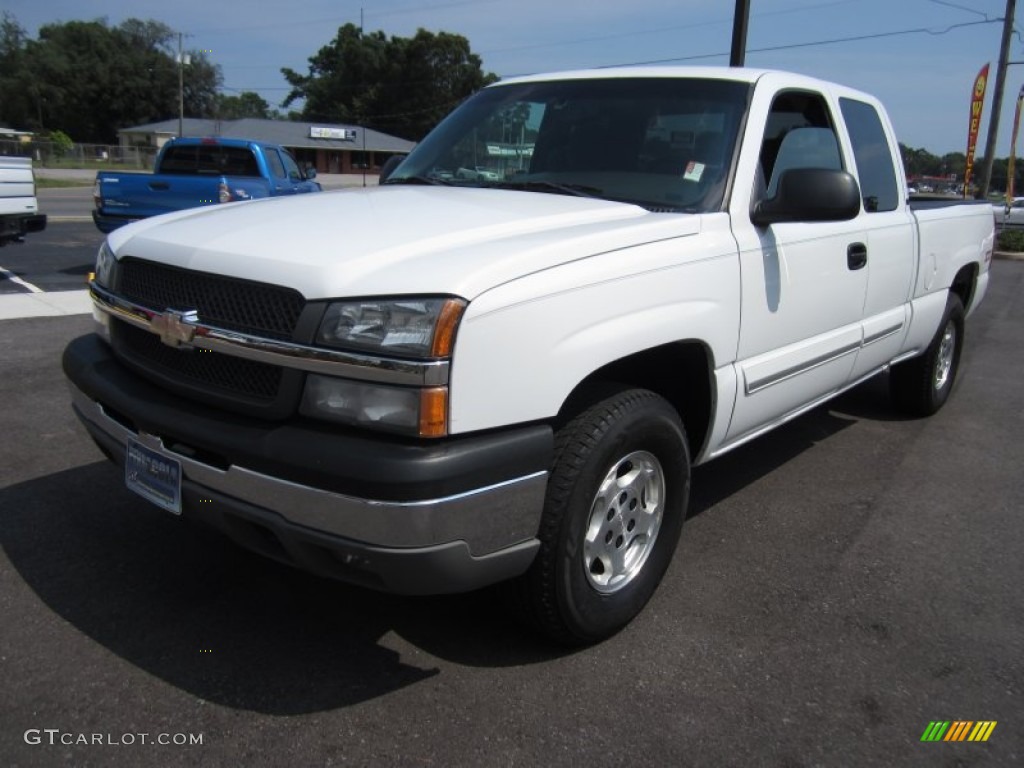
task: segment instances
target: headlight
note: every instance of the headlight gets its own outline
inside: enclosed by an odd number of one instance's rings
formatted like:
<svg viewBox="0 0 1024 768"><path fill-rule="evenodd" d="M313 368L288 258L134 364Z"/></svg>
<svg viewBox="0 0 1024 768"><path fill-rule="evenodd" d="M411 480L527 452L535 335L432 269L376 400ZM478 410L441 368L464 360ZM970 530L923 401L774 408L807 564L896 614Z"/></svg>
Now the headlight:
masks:
<svg viewBox="0 0 1024 768"><path fill-rule="evenodd" d="M456 329L466 304L462 300L449 298L370 300L331 303L328 307L316 337L317 344L357 351L389 355L423 357L444 357L451 354Z"/></svg>
<svg viewBox="0 0 1024 768"><path fill-rule="evenodd" d="M411 388L382 385L310 374L307 380L300 411L305 415L351 425L361 426L422 437L440 437L447 434L447 387Z"/></svg>
<svg viewBox="0 0 1024 768"><path fill-rule="evenodd" d="M110 288L113 274L113 270L116 262L114 255L105 240L99 250L96 261L95 276L96 282L103 287Z"/></svg>
<svg viewBox="0 0 1024 768"><path fill-rule="evenodd" d="M371 300L337 301L328 306L315 338L316 344L382 357L448 358L452 355L457 328L467 303L457 298L396 298ZM300 410L304 415L336 422L421 437L438 438L448 434L448 390L446 386L422 387L403 387L311 374L307 378Z"/></svg>

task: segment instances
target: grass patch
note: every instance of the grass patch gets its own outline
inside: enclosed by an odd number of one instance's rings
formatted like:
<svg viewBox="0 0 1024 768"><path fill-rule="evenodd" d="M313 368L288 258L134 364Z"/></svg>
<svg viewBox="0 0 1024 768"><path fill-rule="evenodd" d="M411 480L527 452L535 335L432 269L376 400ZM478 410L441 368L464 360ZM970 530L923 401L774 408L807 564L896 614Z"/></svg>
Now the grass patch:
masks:
<svg viewBox="0 0 1024 768"><path fill-rule="evenodd" d="M94 180L90 179L44 178L36 176L35 181L36 189L57 188L86 187L93 186Z"/></svg>
<svg viewBox="0 0 1024 768"><path fill-rule="evenodd" d="M996 248L997 250L1009 252L1024 252L1024 229L1003 229L997 233Z"/></svg>

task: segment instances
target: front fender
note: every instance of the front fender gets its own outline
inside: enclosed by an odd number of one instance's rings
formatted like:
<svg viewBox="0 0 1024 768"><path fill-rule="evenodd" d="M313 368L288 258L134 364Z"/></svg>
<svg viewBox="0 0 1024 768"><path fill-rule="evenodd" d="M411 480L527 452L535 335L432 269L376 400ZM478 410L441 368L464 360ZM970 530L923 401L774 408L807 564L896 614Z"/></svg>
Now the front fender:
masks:
<svg viewBox="0 0 1024 768"><path fill-rule="evenodd" d="M511 424L552 418L578 384L600 368L635 353L680 340L698 340L708 348L717 367L734 359L739 326L739 262L734 240L726 227L704 228L699 235L662 241L590 257L516 280L473 300L459 329L452 366L450 405L452 433L494 428Z"/></svg>

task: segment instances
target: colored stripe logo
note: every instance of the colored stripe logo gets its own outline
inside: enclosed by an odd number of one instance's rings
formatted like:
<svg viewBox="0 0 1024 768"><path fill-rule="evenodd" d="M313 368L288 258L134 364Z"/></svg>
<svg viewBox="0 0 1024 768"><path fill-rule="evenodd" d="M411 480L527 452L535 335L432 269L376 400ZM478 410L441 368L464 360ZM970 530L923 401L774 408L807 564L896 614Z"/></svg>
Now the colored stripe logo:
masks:
<svg viewBox="0 0 1024 768"><path fill-rule="evenodd" d="M998 721L931 721L919 740L925 742L936 742L940 741L957 742L969 741L974 742L988 741Z"/></svg>

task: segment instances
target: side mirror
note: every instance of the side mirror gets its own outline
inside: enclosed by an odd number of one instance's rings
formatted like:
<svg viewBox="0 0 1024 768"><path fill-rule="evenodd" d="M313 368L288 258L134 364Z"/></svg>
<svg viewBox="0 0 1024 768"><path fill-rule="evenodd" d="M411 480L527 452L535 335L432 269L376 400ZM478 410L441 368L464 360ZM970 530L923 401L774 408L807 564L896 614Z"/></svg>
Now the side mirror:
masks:
<svg viewBox="0 0 1024 768"><path fill-rule="evenodd" d="M402 155L391 155L385 162L381 169L379 176L379 183L381 184L385 183L395 170L406 157Z"/></svg>
<svg viewBox="0 0 1024 768"><path fill-rule="evenodd" d="M819 168L795 168L782 172L775 197L756 203L751 213L751 221L757 226L767 226L774 223L785 222L843 221L855 218L861 210L861 197L859 187L853 176L844 171Z"/></svg>
<svg viewBox="0 0 1024 768"><path fill-rule="evenodd" d="M308 166L305 170L305 179L310 180L315 179L317 175L316 169L312 166Z"/></svg>

